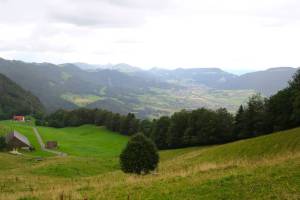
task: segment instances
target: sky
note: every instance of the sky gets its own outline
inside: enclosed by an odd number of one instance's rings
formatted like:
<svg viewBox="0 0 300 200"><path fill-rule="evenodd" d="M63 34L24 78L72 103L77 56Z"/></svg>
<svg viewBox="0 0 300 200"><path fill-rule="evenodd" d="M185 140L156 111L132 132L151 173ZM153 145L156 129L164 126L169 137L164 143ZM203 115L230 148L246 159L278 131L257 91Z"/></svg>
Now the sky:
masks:
<svg viewBox="0 0 300 200"><path fill-rule="evenodd" d="M300 67L300 0L294 0L138 0L15 0L0 0L0 57L31 62L49 62L53 63L82 62L94 64L119 63L126 63L146 69L154 67L168 68L215 67L235 71L260 70L281 66Z"/></svg>

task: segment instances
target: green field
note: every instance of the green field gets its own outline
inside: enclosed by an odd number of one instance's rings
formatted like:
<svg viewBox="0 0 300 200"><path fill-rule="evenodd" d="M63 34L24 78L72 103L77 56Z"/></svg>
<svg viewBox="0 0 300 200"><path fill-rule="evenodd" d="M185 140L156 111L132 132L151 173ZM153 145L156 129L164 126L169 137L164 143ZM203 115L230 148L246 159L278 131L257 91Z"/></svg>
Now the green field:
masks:
<svg viewBox="0 0 300 200"><path fill-rule="evenodd" d="M38 130L44 142L49 141L57 141L59 146L57 150L68 154L68 157L63 159L58 160L53 164L48 165L45 167L35 169L33 173L40 174L51 174L51 175L68 177L77 176L85 176L98 174L118 169L118 157L121 151L127 143L128 137L109 131L102 127L98 127L91 125L84 125L84 126L73 128L63 128L59 129L46 127L37 127ZM24 152L25 156L52 157L56 156L54 154L42 151L33 130L31 125L12 121L1 121L0 125L7 127L10 129L15 129L27 137L36 150L33 152ZM54 158L47 158L52 159Z"/></svg>
<svg viewBox="0 0 300 200"><path fill-rule="evenodd" d="M40 127L38 129L44 140L57 140L60 146L59 150L68 153L68 157L47 156L41 161L35 161L36 155L31 153L20 156L15 156L0 152L0 199L85 199L171 199L276 199L300 199L300 128L227 144L207 147L197 147L173 150L160 151L161 161L158 170L153 174L142 176L124 174L119 170L118 155L128 139L99 127L87 125L82 127L57 129ZM30 135L30 127L25 125L18 125L18 130L28 137L34 145L33 139ZM1 122L5 125L9 125L9 122Z"/></svg>
<svg viewBox="0 0 300 200"><path fill-rule="evenodd" d="M93 125L84 125L84 126L72 128L65 128L59 129L44 127L39 127L37 128L42 137L44 141L53 140L58 141L59 145L59 150L73 156L81 156L88 157L92 156L103 157L114 157L118 156L120 152L126 144L128 139L127 137L107 130L101 127L97 127Z"/></svg>
<svg viewBox="0 0 300 200"><path fill-rule="evenodd" d="M61 98L70 102L71 102L80 107L83 107L89 104L97 101L101 99L102 99L102 97L94 95L78 95L70 93L66 93L66 94L61 95Z"/></svg>
<svg viewBox="0 0 300 200"><path fill-rule="evenodd" d="M35 135L34 134L31 124L32 123L23 123L15 122L10 120L8 121L2 121L1 120L0 125L5 127L9 130L16 130L26 136L32 145L35 149L35 151L29 153L25 153L32 156L42 156L40 157L52 156L52 154L47 152L41 151L41 148Z"/></svg>

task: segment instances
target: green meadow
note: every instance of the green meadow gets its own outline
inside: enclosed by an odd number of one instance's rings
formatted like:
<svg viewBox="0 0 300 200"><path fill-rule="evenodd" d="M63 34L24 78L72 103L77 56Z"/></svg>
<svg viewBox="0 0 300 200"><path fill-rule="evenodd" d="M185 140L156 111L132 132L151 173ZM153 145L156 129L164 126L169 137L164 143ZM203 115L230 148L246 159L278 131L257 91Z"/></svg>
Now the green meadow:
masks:
<svg viewBox="0 0 300 200"><path fill-rule="evenodd" d="M85 126L70 128L62 128L60 129L44 127L39 127L37 128L44 141L54 140L59 142L59 151L64 152L73 156L82 156L87 157L91 156L104 157L114 157L118 156L120 152L127 143L128 138L117 133L109 131L102 127L97 127L93 125L83 125Z"/></svg>
<svg viewBox="0 0 300 200"><path fill-rule="evenodd" d="M118 155L126 144L128 138L99 127L88 125L75 128L65 128L59 129L43 127L37 127L44 141L51 140L58 141L60 151L67 153L68 157L61 157L44 153L39 148L30 125L3 121L0 125L9 127L13 125L18 131L27 136L36 149L35 153L26 153L22 156L16 156L5 153L0 153L0 199L10 200L49 199L133 199L139 200L150 199L181 199L289 199L300 199L300 128L276 133L251 139L243 140L227 144L203 147L196 147L164 151L160 152L161 161L158 170L152 174L140 176L125 174L119 170ZM41 161L37 161L36 157L43 157Z"/></svg>

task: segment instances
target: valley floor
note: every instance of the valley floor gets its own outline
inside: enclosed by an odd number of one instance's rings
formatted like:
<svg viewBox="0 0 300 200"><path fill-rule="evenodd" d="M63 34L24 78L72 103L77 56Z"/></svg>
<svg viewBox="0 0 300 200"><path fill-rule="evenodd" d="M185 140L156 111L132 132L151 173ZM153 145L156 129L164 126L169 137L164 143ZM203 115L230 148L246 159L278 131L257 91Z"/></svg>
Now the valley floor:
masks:
<svg viewBox="0 0 300 200"><path fill-rule="evenodd" d="M156 172L149 175L139 176L124 174L119 170L118 155L126 143L127 138L113 133L107 133L105 129L92 126L85 126L77 128L56 129L37 127L44 139L57 139L61 145L60 150L68 153L68 157L59 157L43 153L38 150L34 153L30 153L23 156L15 156L0 152L0 199L10 200L21 199L110 199L156 199L188 199L192 200L197 199L300 199L300 128L260 137L217 146L189 148L164 151L160 151L161 159L159 168ZM21 126L20 131L26 132L27 127ZM43 161L37 161L36 156L43 157ZM114 145L105 146L111 139ZM98 140L94 138L102 138Z"/></svg>

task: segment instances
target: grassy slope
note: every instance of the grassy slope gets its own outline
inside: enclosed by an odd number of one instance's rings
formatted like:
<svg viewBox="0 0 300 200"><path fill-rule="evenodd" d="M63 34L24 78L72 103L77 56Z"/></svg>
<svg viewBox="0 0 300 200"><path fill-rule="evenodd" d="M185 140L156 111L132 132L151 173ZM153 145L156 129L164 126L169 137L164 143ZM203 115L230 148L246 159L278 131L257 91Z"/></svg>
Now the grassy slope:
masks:
<svg viewBox="0 0 300 200"><path fill-rule="evenodd" d="M109 157L113 157L118 156L120 152L125 145L127 141L127 137L121 135L107 130L104 128L91 125L84 125L84 126L72 128L65 128L59 129L44 127L38 127L38 130L42 137L44 141L51 140L57 140L60 147L59 150L67 153L74 156L90 156Z"/></svg>
<svg viewBox="0 0 300 200"><path fill-rule="evenodd" d="M26 154L28 154L32 156L41 156L43 157L50 156L53 154L42 151L37 139L33 131L32 127L30 123L24 123L16 122L9 120L5 121L0 121L0 125L4 126L5 127L9 130L16 130L22 134L27 137L30 142L35 149L35 151Z"/></svg>
<svg viewBox="0 0 300 200"><path fill-rule="evenodd" d="M91 199L300 199L300 128L247 140L211 147L190 148L166 151L161 152L161 163L157 173L141 177L123 174L116 168L111 169L105 158L105 154L96 154L87 158L80 156L70 156L66 158L50 157L41 162L36 162L30 157L16 157L5 154L0 154L0 179L0 199L17 199L21 197L38 197L38 199L57 199L63 195L67 198L74 199L82 199L87 196ZM44 137L51 132L41 130ZM62 145L68 140L61 140ZM118 161L111 159L113 163ZM88 162L83 168L84 162Z"/></svg>
<svg viewBox="0 0 300 200"><path fill-rule="evenodd" d="M119 134L109 131L104 128L91 125L86 125L76 128L65 128L59 129L44 127L38 127L38 130L44 141L53 140L58 141L59 146L58 150L66 153L70 156L64 159L56 160L47 166L39 167L34 170L35 174L59 176L67 177L88 176L114 171L118 169L118 156L126 144L128 139L128 138Z"/></svg>
<svg viewBox="0 0 300 200"><path fill-rule="evenodd" d="M32 173L42 175L47 175L68 177L79 176L89 176L103 173L119 169L118 168L118 155L127 143L128 138L119 134L109 131L102 127L98 127L91 125L80 126L82 127L70 128L63 128L59 129L46 127L39 127L37 128L44 142L51 140L57 141L59 146L58 150L66 153L70 156L62 159L58 158L48 158L47 161L49 161L46 166L38 167L31 171ZM0 124L11 129L15 129L27 137L36 150L33 152L24 152L26 156L29 156L30 164L35 156L44 157L54 156L53 154L42 151L30 124L8 121L1 121Z"/></svg>

